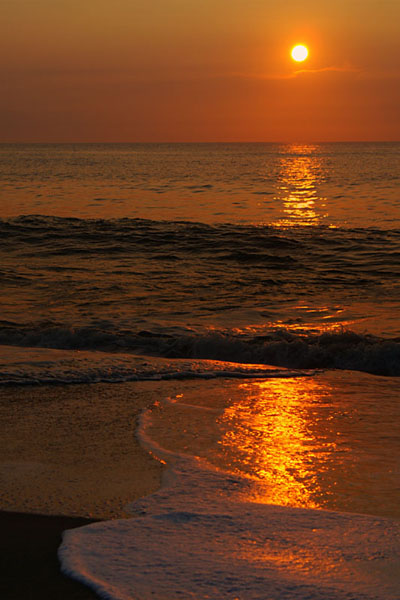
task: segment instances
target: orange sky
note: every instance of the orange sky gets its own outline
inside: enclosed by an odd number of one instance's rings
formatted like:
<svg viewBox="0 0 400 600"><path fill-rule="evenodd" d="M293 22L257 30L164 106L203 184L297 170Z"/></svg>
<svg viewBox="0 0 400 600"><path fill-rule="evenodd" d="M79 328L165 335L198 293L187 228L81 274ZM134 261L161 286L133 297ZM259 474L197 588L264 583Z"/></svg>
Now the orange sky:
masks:
<svg viewBox="0 0 400 600"><path fill-rule="evenodd" d="M0 0L0 68L1 74L0 115L0 141L64 142L75 141L295 141L400 140L400 0L169 0ZM310 50L310 59L301 65L290 60L290 48L297 42L307 43Z"/></svg>

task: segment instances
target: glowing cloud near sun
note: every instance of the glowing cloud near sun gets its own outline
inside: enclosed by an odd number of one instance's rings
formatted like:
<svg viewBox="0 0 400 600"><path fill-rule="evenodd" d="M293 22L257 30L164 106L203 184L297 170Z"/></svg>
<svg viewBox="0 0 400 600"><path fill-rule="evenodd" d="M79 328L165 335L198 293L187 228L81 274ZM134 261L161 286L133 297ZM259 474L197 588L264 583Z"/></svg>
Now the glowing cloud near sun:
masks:
<svg viewBox="0 0 400 600"><path fill-rule="evenodd" d="M292 48L291 53L291 58L297 62L302 62L307 59L309 53L307 47L303 45L297 45Z"/></svg>

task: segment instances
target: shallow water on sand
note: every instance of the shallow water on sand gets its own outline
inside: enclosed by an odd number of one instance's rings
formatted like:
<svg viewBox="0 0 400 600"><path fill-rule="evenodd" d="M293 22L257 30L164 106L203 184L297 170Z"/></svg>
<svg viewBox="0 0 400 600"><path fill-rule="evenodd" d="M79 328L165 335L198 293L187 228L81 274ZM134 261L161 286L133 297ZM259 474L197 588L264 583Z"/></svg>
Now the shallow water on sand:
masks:
<svg viewBox="0 0 400 600"><path fill-rule="evenodd" d="M160 399L144 418L142 433L149 444L154 444L155 453L166 450L170 453L199 458L207 465L229 473L251 478L252 484L247 492L247 501L379 515L400 519L399 461L400 437L395 426L400 416L400 407L397 379L377 377L349 372L329 372L316 375L237 382L229 380L204 382L200 385L183 381L176 396Z"/></svg>
<svg viewBox="0 0 400 600"><path fill-rule="evenodd" d="M175 382L176 393L160 395L152 407L143 413L138 434L143 445L168 466L160 491L129 506L136 519L101 523L66 533L59 554L64 571L112 600L124 598L195 599L278 600L397 600L400 582L397 565L400 546L398 463L399 438L391 429L399 414L396 380L365 375L345 372L241 382L225 380ZM387 515L397 520L380 518L372 515ZM332 508L348 511L331 513Z"/></svg>

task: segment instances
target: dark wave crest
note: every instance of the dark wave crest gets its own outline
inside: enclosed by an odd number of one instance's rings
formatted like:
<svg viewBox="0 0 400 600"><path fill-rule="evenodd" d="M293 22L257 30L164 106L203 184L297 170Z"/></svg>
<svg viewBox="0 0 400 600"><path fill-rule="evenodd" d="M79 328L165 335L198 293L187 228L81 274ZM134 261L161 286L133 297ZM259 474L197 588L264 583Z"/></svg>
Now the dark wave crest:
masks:
<svg viewBox="0 0 400 600"><path fill-rule="evenodd" d="M0 327L0 343L6 345L65 349L94 350L107 352L124 353L130 352L170 358L208 359L249 364L261 364L272 365L294 369L344 369L361 371L384 376L400 376L400 338L384 339L368 334L359 334L348 330L319 334L298 334L282 329L260 336L236 335L224 333L206 333L202 334L184 333L174 335L170 333L155 333L148 331L115 331L94 327L69 328L56 323L46 322L39 326L21 325L3 322Z"/></svg>

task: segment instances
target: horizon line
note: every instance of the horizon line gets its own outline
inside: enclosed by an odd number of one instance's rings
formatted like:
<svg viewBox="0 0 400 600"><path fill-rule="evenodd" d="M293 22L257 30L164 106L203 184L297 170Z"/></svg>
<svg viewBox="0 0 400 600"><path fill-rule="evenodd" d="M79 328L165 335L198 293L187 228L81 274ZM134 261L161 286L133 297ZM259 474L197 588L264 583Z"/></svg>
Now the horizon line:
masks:
<svg viewBox="0 0 400 600"><path fill-rule="evenodd" d="M376 143L400 143L400 139L396 140L371 139L369 140L335 140L313 141L295 140L291 141L285 140L276 141L260 140L255 141L249 140L242 141L238 140L230 141L218 140L196 141L167 141L163 140L155 141L0 141L0 145L85 145L108 145L116 145L151 144L202 144L292 144L337 144Z"/></svg>

